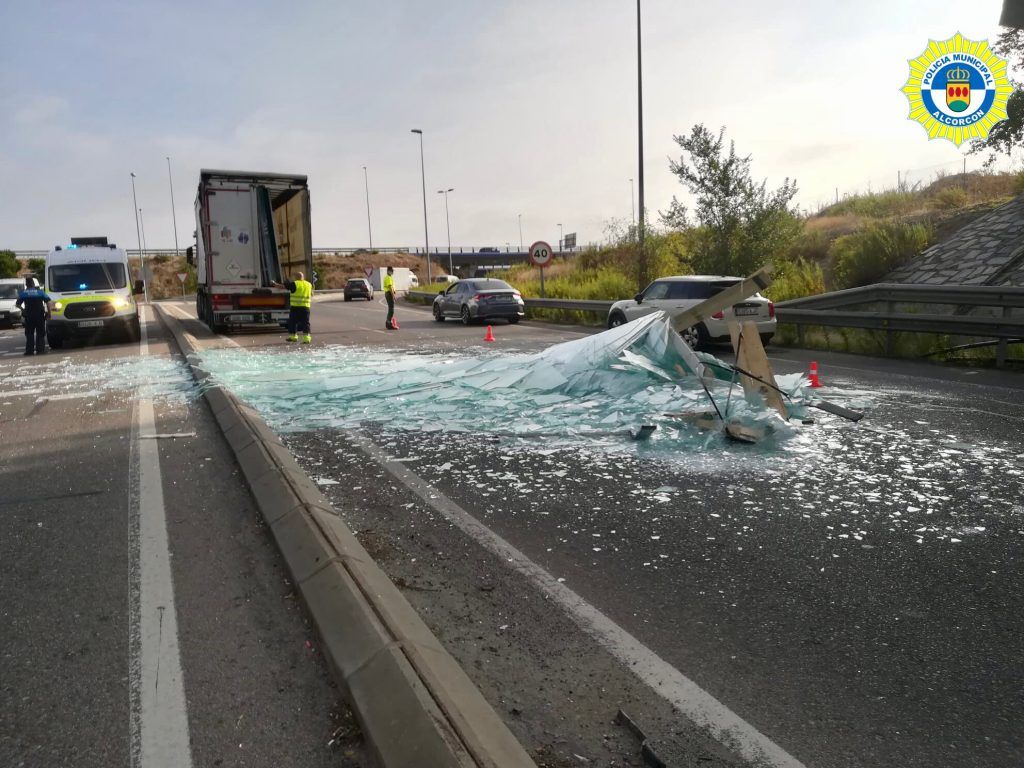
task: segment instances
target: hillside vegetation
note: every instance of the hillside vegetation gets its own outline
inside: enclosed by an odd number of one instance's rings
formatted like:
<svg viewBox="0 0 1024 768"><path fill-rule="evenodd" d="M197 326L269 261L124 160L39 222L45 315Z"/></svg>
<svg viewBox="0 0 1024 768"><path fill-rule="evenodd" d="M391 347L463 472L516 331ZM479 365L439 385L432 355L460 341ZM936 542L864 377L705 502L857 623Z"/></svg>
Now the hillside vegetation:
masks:
<svg viewBox="0 0 1024 768"><path fill-rule="evenodd" d="M776 266L775 281L767 293L776 301L877 282L902 263L1024 191L1024 174L980 172L940 176L927 186L893 189L849 196L811 216L794 211L792 232L783 232L784 243L773 242L774 257L743 265L743 270L730 270L736 275L770 260ZM641 286L641 262L637 249L635 228L613 223L609 228L610 244L563 257L545 272L545 292L548 297L615 300L632 296ZM646 244L649 278L705 272L695 255L707 231L699 225L676 228L663 225L647 233ZM505 276L527 296L539 296L539 271L522 265L509 271Z"/></svg>

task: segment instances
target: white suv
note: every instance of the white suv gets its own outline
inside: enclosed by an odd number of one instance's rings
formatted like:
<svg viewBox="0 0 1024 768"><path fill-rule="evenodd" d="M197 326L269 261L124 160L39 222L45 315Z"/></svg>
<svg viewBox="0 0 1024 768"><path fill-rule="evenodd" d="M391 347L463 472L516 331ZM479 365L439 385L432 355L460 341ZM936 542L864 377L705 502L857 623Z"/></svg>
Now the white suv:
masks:
<svg viewBox="0 0 1024 768"><path fill-rule="evenodd" d="M0 279L0 325L13 325L21 323L23 313L15 305L20 289L25 288L25 281L22 277L14 279Z"/></svg>
<svg viewBox="0 0 1024 768"><path fill-rule="evenodd" d="M698 304L742 280L738 277L693 275L666 277L654 281L632 299L615 302L609 310L607 325L612 328L658 310L666 311L670 315L677 314ZM710 342L729 341L728 325L730 321L755 321L763 344L769 343L776 330L774 303L756 293L747 299L682 332L683 337L691 347L702 346Z"/></svg>

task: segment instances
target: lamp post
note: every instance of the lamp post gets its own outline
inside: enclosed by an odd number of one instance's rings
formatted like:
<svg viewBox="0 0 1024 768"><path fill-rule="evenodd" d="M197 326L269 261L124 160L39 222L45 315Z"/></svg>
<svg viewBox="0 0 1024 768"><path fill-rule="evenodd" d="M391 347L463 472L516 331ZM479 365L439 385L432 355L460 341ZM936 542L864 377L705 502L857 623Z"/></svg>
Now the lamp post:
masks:
<svg viewBox="0 0 1024 768"><path fill-rule="evenodd" d="M632 223L635 227L636 222L635 199L635 195L634 182L633 178L630 178L631 192L631 213Z"/></svg>
<svg viewBox="0 0 1024 768"><path fill-rule="evenodd" d="M523 247L522 224L522 215L520 212L518 215L519 234L520 244L520 253L524 252L523 251Z"/></svg>
<svg viewBox="0 0 1024 768"><path fill-rule="evenodd" d="M142 211L141 206L138 210L139 220L141 228L142 242L142 248L144 253L148 248L146 242L144 226L143 209Z"/></svg>
<svg viewBox="0 0 1024 768"><path fill-rule="evenodd" d="M139 278L144 280L144 293L146 302L148 303L148 281L145 280L144 271L144 264L142 243L140 231L138 207L135 186L135 181L136 175L132 172L130 172L133 197L133 217L134 215L137 231L137 240L140 263L140 273Z"/></svg>
<svg viewBox="0 0 1024 768"><path fill-rule="evenodd" d="M173 193L173 184L170 161L170 157L166 156L168 167L168 173L172 213L172 219L174 230L175 256L177 257L179 252L177 231L176 224L176 217Z"/></svg>
<svg viewBox="0 0 1024 768"><path fill-rule="evenodd" d="M557 225L559 229L559 241L558 252L561 253L563 249L563 225L560 223Z"/></svg>
<svg viewBox="0 0 1024 768"><path fill-rule="evenodd" d="M446 221L448 244L449 266L449 274L454 274L452 251L450 232L450 222L448 200L448 193L454 191L454 188L449 188L444 190L438 190L438 194L443 194L445 199Z"/></svg>
<svg viewBox="0 0 1024 768"><path fill-rule="evenodd" d="M420 129L411 129L411 132L419 135L420 139L421 159L421 173L423 200L424 224L425 248L427 271L427 284L431 283L431 267L429 251L429 241L427 219L427 208L425 188L425 172L423 142L423 131Z"/></svg>
<svg viewBox="0 0 1024 768"><path fill-rule="evenodd" d="M369 245L369 249L372 253L373 248L372 243L372 232L370 212L370 203L368 189L368 181L367 166L363 165L362 169L364 172L364 183L366 199Z"/></svg>
<svg viewBox="0 0 1024 768"><path fill-rule="evenodd" d="M642 65L641 10L641 0L637 0L637 54L638 110L638 184L639 188L638 201L639 214L638 231L638 246L641 277L641 283L645 283L648 278L646 257L644 249L645 227L644 184L643 133Z"/></svg>

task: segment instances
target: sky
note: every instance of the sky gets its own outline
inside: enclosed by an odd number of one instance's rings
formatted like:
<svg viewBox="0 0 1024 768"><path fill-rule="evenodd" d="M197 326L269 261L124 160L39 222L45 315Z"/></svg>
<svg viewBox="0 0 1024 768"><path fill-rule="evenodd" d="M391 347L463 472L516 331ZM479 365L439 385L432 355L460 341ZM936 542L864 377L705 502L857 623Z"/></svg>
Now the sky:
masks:
<svg viewBox="0 0 1024 768"><path fill-rule="evenodd" d="M363 169L366 165L374 246L423 246L424 231L419 138L409 130L423 129L430 247L447 244L443 189L448 189L452 245L514 247L534 240L558 241L560 223L583 243L601 241L609 220L630 221L633 209L630 179L637 179L636 5L631 0L393 1L311 0L289 3L172 0L61 2L11 0L0 5L0 248L46 249L80 235L104 235L129 248L137 243L130 173L134 173L148 248L175 247L167 156L170 160L179 246L190 244L195 226L193 206L200 167L308 174L315 247L364 247L369 239ZM753 155L753 174L774 186L795 177L801 206L813 211L836 195L894 186L898 175L927 183L937 170L961 169L963 153L946 140L929 141L923 127L907 119L907 60L921 54L929 39L946 39L958 31L971 39L995 39L1001 0L943 3L904 0L735 2L643 0L644 192L651 220L684 190L668 167L681 153L673 138L699 123L724 128L740 153Z"/></svg>

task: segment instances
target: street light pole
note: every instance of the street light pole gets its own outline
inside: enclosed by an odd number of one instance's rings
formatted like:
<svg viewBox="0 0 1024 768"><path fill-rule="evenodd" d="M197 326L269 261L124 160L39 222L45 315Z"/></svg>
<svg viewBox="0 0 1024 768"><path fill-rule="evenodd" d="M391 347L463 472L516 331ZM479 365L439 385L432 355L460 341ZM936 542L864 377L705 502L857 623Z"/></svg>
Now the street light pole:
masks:
<svg viewBox="0 0 1024 768"><path fill-rule="evenodd" d="M455 266L452 261L452 220L447 213L447 194L456 189L453 185L446 189L438 189L436 194L444 196L444 224L449 232L449 274L455 274Z"/></svg>
<svg viewBox="0 0 1024 768"><path fill-rule="evenodd" d="M144 280L145 299L148 304L148 281L145 281L144 274L144 266L142 242L140 233L139 218L136 193L135 186L135 181L136 175L132 172L130 172L133 197L133 217L134 215L137 231L137 239L140 263L140 273L139 277Z"/></svg>
<svg viewBox="0 0 1024 768"><path fill-rule="evenodd" d="M641 282L648 280L646 256L644 249L645 226L644 185L643 125L642 69L641 5L641 0L637 0L637 47L638 117L638 184L639 188L638 203L639 212L638 235L638 244L641 278ZM641 289L645 286L641 285Z"/></svg>
<svg viewBox="0 0 1024 768"><path fill-rule="evenodd" d="M519 232L520 244L520 253L524 252L523 251L523 247L522 224L522 215L520 212L518 215Z"/></svg>
<svg viewBox="0 0 1024 768"><path fill-rule="evenodd" d="M170 158L168 155L166 158L168 166L168 173L172 211L172 219L174 230L175 255L177 258L179 251L176 223L176 216L174 204L173 189L173 184L171 172Z"/></svg>
<svg viewBox="0 0 1024 768"><path fill-rule="evenodd" d="M431 267L429 249L429 241L427 219L427 208L425 188L425 170L423 144L423 131L420 129L411 129L412 133L419 134L420 139L421 157L421 171L423 202L425 243L427 274L427 283L432 283L431 272Z"/></svg>
<svg viewBox="0 0 1024 768"><path fill-rule="evenodd" d="M364 172L364 182L366 198L368 229L369 249L372 253L373 248L372 243L372 232L370 212L370 203L368 189L368 181L367 166L363 165L362 168Z"/></svg>
<svg viewBox="0 0 1024 768"><path fill-rule="evenodd" d="M633 177L629 179L631 186L631 211L632 223L635 227L636 222L635 199L635 195L634 182Z"/></svg>
<svg viewBox="0 0 1024 768"><path fill-rule="evenodd" d="M559 241L558 252L561 253L563 249L563 225L560 223L557 225L559 229Z"/></svg>
<svg viewBox="0 0 1024 768"><path fill-rule="evenodd" d="M140 206L138 210L139 220L141 226L142 244L143 252L149 249L146 243L144 224L143 211Z"/></svg>

